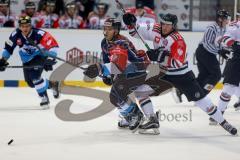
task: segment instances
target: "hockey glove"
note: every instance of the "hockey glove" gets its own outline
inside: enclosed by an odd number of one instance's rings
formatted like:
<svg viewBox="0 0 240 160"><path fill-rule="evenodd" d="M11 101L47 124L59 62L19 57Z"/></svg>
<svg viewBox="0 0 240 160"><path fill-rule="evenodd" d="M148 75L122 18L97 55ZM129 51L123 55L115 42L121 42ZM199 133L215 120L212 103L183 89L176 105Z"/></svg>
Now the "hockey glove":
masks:
<svg viewBox="0 0 240 160"><path fill-rule="evenodd" d="M227 60L228 58L229 60L230 52L231 51L224 49L222 49L218 51L218 54L222 57Z"/></svg>
<svg viewBox="0 0 240 160"><path fill-rule="evenodd" d="M5 71L6 67L10 64L3 58L1 58L0 61L0 71Z"/></svg>
<svg viewBox="0 0 240 160"><path fill-rule="evenodd" d="M135 16L136 15L134 15L130 13L127 13L123 15L123 21L125 25L135 25L137 20Z"/></svg>
<svg viewBox="0 0 240 160"><path fill-rule="evenodd" d="M87 70L83 72L84 74L85 75L89 77L90 78L94 78L98 76L100 74L101 70L101 65L97 63L95 64L89 65L87 69L85 69Z"/></svg>
<svg viewBox="0 0 240 160"><path fill-rule="evenodd" d="M169 52L168 51L164 51L164 47L160 47L157 49L150 49L150 50L146 52L148 56L151 61L158 61L160 63L164 62L165 57L169 55Z"/></svg>
<svg viewBox="0 0 240 160"><path fill-rule="evenodd" d="M58 62L54 59L49 59L49 58L45 60L44 66L44 70L47 71L52 71L53 69L53 65L54 65Z"/></svg>
<svg viewBox="0 0 240 160"><path fill-rule="evenodd" d="M102 79L105 84L111 86L113 82L112 81L112 77L110 76L103 76Z"/></svg>

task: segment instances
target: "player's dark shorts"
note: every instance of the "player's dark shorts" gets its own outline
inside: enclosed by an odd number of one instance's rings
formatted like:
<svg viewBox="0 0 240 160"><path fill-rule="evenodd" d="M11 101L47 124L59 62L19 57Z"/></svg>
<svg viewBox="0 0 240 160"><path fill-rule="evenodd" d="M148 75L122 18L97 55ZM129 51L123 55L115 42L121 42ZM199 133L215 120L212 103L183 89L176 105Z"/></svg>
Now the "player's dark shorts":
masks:
<svg viewBox="0 0 240 160"><path fill-rule="evenodd" d="M188 72L182 75L166 75L161 78L163 80L170 82L174 87L178 89L187 97L188 101L197 101L201 99L206 96L206 94L200 86L195 77L194 73L191 71Z"/></svg>
<svg viewBox="0 0 240 160"><path fill-rule="evenodd" d="M33 80L37 80L41 78L41 75L43 71L43 68L25 68L23 69L24 75L25 80L29 86L30 87L34 87ZM30 61L22 65L25 66L43 66L46 59L47 58L45 58L41 56L37 56L35 57Z"/></svg>
<svg viewBox="0 0 240 160"><path fill-rule="evenodd" d="M238 57L234 56L231 60L230 58L226 64L224 71L224 79L223 83L225 84L226 83L231 84L237 86L239 85L240 81L240 57Z"/></svg>

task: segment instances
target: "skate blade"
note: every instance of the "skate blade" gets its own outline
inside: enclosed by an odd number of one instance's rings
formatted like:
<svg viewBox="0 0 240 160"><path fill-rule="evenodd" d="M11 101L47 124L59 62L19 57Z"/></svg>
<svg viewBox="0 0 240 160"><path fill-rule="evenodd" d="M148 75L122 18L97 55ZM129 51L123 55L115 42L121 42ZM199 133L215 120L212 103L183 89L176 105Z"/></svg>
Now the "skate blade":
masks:
<svg viewBox="0 0 240 160"><path fill-rule="evenodd" d="M46 110L50 109L50 106L48 105L42 105L44 106L40 106L42 110Z"/></svg>
<svg viewBox="0 0 240 160"><path fill-rule="evenodd" d="M153 129L139 129L138 133L140 134L149 135L159 135L160 133L159 129L155 128Z"/></svg>
<svg viewBox="0 0 240 160"><path fill-rule="evenodd" d="M238 107L234 109L236 110L234 111L240 111L240 107Z"/></svg>
<svg viewBox="0 0 240 160"><path fill-rule="evenodd" d="M209 122L209 125L212 126L217 126L219 124L216 122Z"/></svg>
<svg viewBox="0 0 240 160"><path fill-rule="evenodd" d="M132 129L132 133L135 133L139 128L139 126L143 124L144 120L143 117L142 119L137 127L133 130Z"/></svg>

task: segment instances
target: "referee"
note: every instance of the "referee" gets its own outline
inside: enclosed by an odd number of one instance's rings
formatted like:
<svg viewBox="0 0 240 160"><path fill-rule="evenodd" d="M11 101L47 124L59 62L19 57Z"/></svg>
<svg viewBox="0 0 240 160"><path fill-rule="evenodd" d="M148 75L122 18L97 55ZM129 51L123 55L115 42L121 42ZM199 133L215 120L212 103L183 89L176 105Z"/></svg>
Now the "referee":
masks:
<svg viewBox="0 0 240 160"><path fill-rule="evenodd" d="M217 10L216 20L213 24L208 26L204 34L204 36L197 49L196 52L197 65L199 72L197 79L197 80L206 93L207 94L210 92L221 78L221 75L220 64L217 58L218 54L222 55L222 50L220 50L220 46L218 42L222 37L226 31L226 27L229 21L229 13L225 10L219 10L218 12Z"/></svg>

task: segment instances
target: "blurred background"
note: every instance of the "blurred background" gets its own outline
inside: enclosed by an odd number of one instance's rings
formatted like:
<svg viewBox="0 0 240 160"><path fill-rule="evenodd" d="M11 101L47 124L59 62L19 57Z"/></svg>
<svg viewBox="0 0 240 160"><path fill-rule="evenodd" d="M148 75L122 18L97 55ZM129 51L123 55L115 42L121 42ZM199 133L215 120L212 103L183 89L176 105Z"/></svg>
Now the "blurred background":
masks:
<svg viewBox="0 0 240 160"><path fill-rule="evenodd" d="M32 16L32 23L34 27L41 28L86 29L101 29L104 21L108 17L114 17L121 18L121 12L117 8L114 0L0 0L0 27L17 27L17 21L20 16L27 15ZM225 9L230 12L231 16L230 19L235 21L238 11L240 12L240 0L120 0L124 5L128 12L135 14L138 18L138 23L155 23L161 15L169 12L177 15L179 19L179 23L178 26L179 30L188 31L203 31L209 23L215 20L216 12L219 9Z"/></svg>

